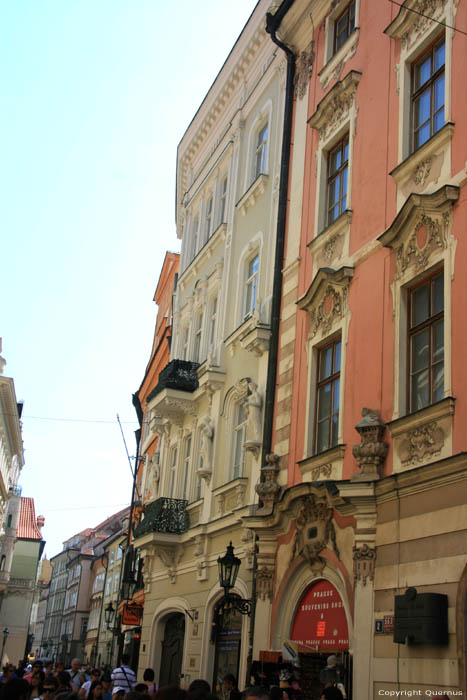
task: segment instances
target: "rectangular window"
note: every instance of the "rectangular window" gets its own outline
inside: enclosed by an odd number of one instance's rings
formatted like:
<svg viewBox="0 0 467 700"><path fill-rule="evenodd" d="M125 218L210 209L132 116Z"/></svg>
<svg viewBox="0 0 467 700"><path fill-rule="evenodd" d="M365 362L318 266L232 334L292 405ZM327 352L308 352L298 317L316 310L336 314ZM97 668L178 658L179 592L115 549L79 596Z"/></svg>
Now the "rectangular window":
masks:
<svg viewBox="0 0 467 700"><path fill-rule="evenodd" d="M339 401L341 358L341 339L338 338L318 351L318 370L316 397L315 426L315 452L319 453L337 445L338 439Z"/></svg>
<svg viewBox="0 0 467 700"><path fill-rule="evenodd" d="M110 593L111 589L112 578L111 576L107 579L105 589L105 594L107 597Z"/></svg>
<svg viewBox="0 0 467 700"><path fill-rule="evenodd" d="M197 322L196 326L194 344L194 354L193 358L194 362L201 362L201 352L202 336L203 322L204 314L200 313L197 318Z"/></svg>
<svg viewBox="0 0 467 700"><path fill-rule="evenodd" d="M191 455L191 446L192 440L191 435L186 438L185 445L184 468L183 477L183 481L182 498L187 500L188 494L188 480L190 467Z"/></svg>
<svg viewBox="0 0 467 700"><path fill-rule="evenodd" d="M246 285L245 312L244 318L248 318L252 314L256 307L259 263L259 256L257 255L248 262Z"/></svg>
<svg viewBox="0 0 467 700"><path fill-rule="evenodd" d="M268 122L259 130L256 143L255 162L255 179L261 174L266 172L267 156L268 125Z"/></svg>
<svg viewBox="0 0 467 700"><path fill-rule="evenodd" d="M176 447L172 449L171 456L171 464L169 478L169 497L174 499L175 495L176 471L177 464L178 452Z"/></svg>
<svg viewBox="0 0 467 700"><path fill-rule="evenodd" d="M355 8L356 2L353 0L345 9L340 16L337 17L334 24L334 49L333 53L335 54L347 40L354 30L355 28Z"/></svg>
<svg viewBox="0 0 467 700"><path fill-rule="evenodd" d="M236 410L234 430L233 472L232 477L234 479L241 477L243 472L245 458L244 445L246 437L246 428L248 416L245 403L241 403L237 405Z"/></svg>
<svg viewBox="0 0 467 700"><path fill-rule="evenodd" d="M205 241L207 241L211 234L212 225L213 203L213 199L212 194L208 199L206 208L205 229Z"/></svg>
<svg viewBox="0 0 467 700"><path fill-rule="evenodd" d="M444 273L439 271L431 277L410 290L408 300L409 376L409 411L416 411L442 399L444 395Z"/></svg>
<svg viewBox="0 0 467 700"><path fill-rule="evenodd" d="M118 560L122 558L122 551L120 547L118 547L117 550L117 554L116 559Z"/></svg>
<svg viewBox="0 0 467 700"><path fill-rule="evenodd" d="M199 245L199 218L200 217L196 216L193 221L192 235L193 247L193 252L191 256L191 260L195 257L198 251Z"/></svg>
<svg viewBox="0 0 467 700"><path fill-rule="evenodd" d="M216 327L217 315L217 306L218 300L217 296L213 298L211 305L211 312L209 326L209 345L211 346L214 344Z"/></svg>
<svg viewBox="0 0 467 700"><path fill-rule="evenodd" d="M225 177L221 183L220 189L219 224L225 223L226 210L227 188L227 177Z"/></svg>
<svg viewBox="0 0 467 700"><path fill-rule="evenodd" d="M118 590L119 580L119 574L116 574L114 577L114 582L113 591L115 594Z"/></svg>
<svg viewBox="0 0 467 700"><path fill-rule="evenodd" d="M349 138L348 134L338 145L329 152L328 158L327 197L327 225L329 225L337 219L346 209L347 197L348 173Z"/></svg>
<svg viewBox="0 0 467 700"><path fill-rule="evenodd" d="M444 38L432 46L413 66L412 73L412 108L413 130L413 150L415 151L440 129L444 124L445 74L445 42Z"/></svg>

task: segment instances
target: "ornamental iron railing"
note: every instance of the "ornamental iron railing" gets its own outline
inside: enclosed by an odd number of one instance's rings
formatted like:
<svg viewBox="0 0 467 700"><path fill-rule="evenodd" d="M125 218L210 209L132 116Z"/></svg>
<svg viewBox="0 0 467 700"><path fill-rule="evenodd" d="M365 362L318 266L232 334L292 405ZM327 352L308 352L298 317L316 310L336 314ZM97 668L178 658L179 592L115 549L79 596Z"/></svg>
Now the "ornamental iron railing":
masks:
<svg viewBox="0 0 467 700"><path fill-rule="evenodd" d="M199 385L198 381L197 370L199 363L176 359L169 362L165 368L160 372L158 383L147 398L147 404L158 394L165 389L174 389L182 391L193 392L197 389Z"/></svg>
<svg viewBox="0 0 467 700"><path fill-rule="evenodd" d="M174 499L168 498L160 498L146 505L144 518L136 528L134 534L135 538L154 532L173 534L181 534L187 531L189 527L189 517L186 509L187 505L187 500Z"/></svg>

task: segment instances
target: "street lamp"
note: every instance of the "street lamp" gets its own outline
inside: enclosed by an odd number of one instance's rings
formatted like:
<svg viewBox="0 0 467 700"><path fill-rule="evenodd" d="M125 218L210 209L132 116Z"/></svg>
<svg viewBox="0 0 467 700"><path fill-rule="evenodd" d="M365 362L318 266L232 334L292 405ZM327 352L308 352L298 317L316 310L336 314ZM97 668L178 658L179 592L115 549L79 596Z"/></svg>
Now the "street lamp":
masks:
<svg viewBox="0 0 467 700"><path fill-rule="evenodd" d="M7 627L5 628L4 629L2 635L3 635L3 639L1 655L1 659L3 662L3 655L7 639L9 635L9 631Z"/></svg>
<svg viewBox="0 0 467 700"><path fill-rule="evenodd" d="M239 558L234 555L234 549L231 541L226 550L226 554L222 557L218 558L219 581L220 585L224 590L224 598L222 603L227 608L232 607L237 610L242 614L246 614L250 617L252 603L251 599L243 599L236 595L230 593L231 589L234 588L241 562Z"/></svg>
<svg viewBox="0 0 467 700"><path fill-rule="evenodd" d="M113 629L113 622L116 610L113 607L112 602L110 602L108 606L104 609L104 617L106 625L109 630Z"/></svg>

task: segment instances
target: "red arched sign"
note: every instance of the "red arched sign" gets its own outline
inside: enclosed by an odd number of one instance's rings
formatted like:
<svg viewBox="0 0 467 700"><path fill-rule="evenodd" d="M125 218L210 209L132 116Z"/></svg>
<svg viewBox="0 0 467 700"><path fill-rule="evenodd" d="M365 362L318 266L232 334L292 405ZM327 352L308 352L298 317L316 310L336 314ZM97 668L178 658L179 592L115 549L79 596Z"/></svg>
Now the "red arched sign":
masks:
<svg viewBox="0 0 467 700"><path fill-rule="evenodd" d="M330 651L347 650L349 646L347 620L342 600L335 586L326 580L320 580L312 585L305 593L300 601L292 628L291 640L298 645L317 651Z"/></svg>

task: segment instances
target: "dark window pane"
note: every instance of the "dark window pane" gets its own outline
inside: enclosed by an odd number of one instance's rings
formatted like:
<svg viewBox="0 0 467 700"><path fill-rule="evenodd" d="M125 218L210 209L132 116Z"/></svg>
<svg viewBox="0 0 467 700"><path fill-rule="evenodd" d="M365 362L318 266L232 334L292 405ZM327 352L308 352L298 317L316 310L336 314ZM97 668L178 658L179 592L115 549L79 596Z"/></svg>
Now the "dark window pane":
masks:
<svg viewBox="0 0 467 700"><path fill-rule="evenodd" d="M332 346L329 346L320 352L320 364L319 379L322 380L328 377L332 374Z"/></svg>
<svg viewBox="0 0 467 700"><path fill-rule="evenodd" d="M330 416L331 410L331 384L327 384L319 389L318 402L318 422Z"/></svg>
<svg viewBox="0 0 467 700"><path fill-rule="evenodd" d="M442 320L433 325L433 341L432 345L433 349L433 357L432 359L433 363L441 362L444 358L444 321Z"/></svg>
<svg viewBox="0 0 467 700"><path fill-rule="evenodd" d="M411 364L413 372L416 372L429 366L429 333L428 329L426 329L412 337L412 360Z"/></svg>
<svg viewBox="0 0 467 700"><path fill-rule="evenodd" d="M427 123L417 132L416 136L415 147L418 148L422 145L428 141L431 135L430 130L430 125L431 124Z"/></svg>
<svg viewBox="0 0 467 700"><path fill-rule="evenodd" d="M443 43L442 45L438 47L435 51L434 64L434 72L436 72L439 68L445 64L445 44Z"/></svg>
<svg viewBox="0 0 467 700"><path fill-rule="evenodd" d="M432 91L428 90L424 92L418 99L415 106L415 126L419 126L425 122L430 119L431 105L431 92Z"/></svg>
<svg viewBox="0 0 467 700"><path fill-rule="evenodd" d="M441 312L444 308L444 275L440 275L433 280L433 314Z"/></svg>
<svg viewBox="0 0 467 700"><path fill-rule="evenodd" d="M429 284L427 283L415 290L412 296L412 327L413 327L428 319L430 306L429 303Z"/></svg>
<svg viewBox="0 0 467 700"><path fill-rule="evenodd" d="M337 413L338 415L339 409L339 397L340 383L340 379L336 379L333 383L333 413Z"/></svg>
<svg viewBox="0 0 467 700"><path fill-rule="evenodd" d="M444 364L442 363L433 368L432 386L433 388L433 402L439 401L443 398L444 392Z"/></svg>
<svg viewBox="0 0 467 700"><path fill-rule="evenodd" d="M317 445L317 451L321 452L329 448L329 424L328 420L323 422L318 424Z"/></svg>
<svg viewBox="0 0 467 700"><path fill-rule="evenodd" d="M434 121L434 130L433 128L434 133L441 129L445 122L444 113L444 108L439 111L439 112L435 114Z"/></svg>
<svg viewBox="0 0 467 700"><path fill-rule="evenodd" d="M335 344L334 370L334 372L336 372L340 371L341 365L341 343L340 341Z"/></svg>
<svg viewBox="0 0 467 700"><path fill-rule="evenodd" d="M431 69L431 55L422 62L417 66L416 71L416 87L417 89L423 85L428 81L432 74Z"/></svg>
<svg viewBox="0 0 467 700"><path fill-rule="evenodd" d="M338 414L334 414L332 417L332 435L331 446L333 447L337 445L338 439Z"/></svg>
<svg viewBox="0 0 467 700"><path fill-rule="evenodd" d="M429 374L427 370L426 370L412 377L412 406L413 410L418 410L427 406L429 403L428 378Z"/></svg>
<svg viewBox="0 0 467 700"><path fill-rule="evenodd" d="M435 81L434 86L434 107L435 111L438 111L440 107L444 106L445 84L444 73L439 79Z"/></svg>

